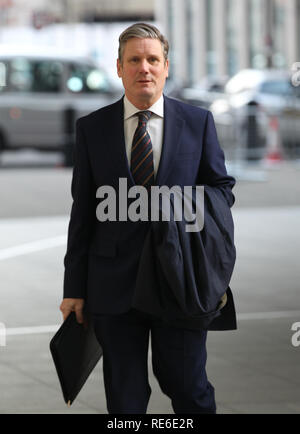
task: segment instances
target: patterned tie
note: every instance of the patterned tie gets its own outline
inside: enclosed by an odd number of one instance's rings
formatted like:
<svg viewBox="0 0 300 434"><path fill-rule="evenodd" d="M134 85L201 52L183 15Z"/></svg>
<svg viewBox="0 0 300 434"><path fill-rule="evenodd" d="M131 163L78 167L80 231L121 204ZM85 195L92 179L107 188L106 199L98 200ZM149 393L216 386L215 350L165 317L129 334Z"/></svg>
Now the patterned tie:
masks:
<svg viewBox="0 0 300 434"><path fill-rule="evenodd" d="M148 189L154 184L154 174L153 153L151 139L147 130L147 123L150 118L152 113L149 111L142 111L138 113L139 119L137 128L134 135L133 140L131 154L131 169L133 177L135 181L136 185L141 185Z"/></svg>

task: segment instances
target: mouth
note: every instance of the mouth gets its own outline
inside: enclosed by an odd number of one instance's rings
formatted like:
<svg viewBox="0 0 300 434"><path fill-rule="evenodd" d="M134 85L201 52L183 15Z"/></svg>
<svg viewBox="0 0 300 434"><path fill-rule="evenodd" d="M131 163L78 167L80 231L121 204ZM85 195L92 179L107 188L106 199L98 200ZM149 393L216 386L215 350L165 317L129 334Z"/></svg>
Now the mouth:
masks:
<svg viewBox="0 0 300 434"><path fill-rule="evenodd" d="M138 83L147 84L147 83L151 83L153 81L151 80L138 80Z"/></svg>

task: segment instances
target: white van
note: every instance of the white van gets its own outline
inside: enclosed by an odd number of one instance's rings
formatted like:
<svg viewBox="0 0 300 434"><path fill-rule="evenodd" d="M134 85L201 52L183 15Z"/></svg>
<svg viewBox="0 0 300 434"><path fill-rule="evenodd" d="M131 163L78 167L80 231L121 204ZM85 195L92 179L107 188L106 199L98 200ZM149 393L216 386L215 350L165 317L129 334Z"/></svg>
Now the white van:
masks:
<svg viewBox="0 0 300 434"><path fill-rule="evenodd" d="M117 100L122 94L121 88L116 88L105 71L100 68L91 59L80 56L50 53L41 53L36 50L29 52L24 51L20 52L11 48L4 50L0 45L0 151L6 149L33 148L37 149L54 150L60 149L67 155L70 149L75 120L80 117Z"/></svg>

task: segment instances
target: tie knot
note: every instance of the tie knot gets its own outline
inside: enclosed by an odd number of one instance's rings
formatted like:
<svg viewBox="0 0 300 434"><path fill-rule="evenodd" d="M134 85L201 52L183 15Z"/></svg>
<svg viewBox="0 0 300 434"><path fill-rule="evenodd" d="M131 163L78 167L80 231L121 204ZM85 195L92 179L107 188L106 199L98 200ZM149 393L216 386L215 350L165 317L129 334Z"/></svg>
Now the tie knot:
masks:
<svg viewBox="0 0 300 434"><path fill-rule="evenodd" d="M152 114L152 112L148 110L149 111L142 111L138 112L139 122L145 122L147 123L150 118Z"/></svg>

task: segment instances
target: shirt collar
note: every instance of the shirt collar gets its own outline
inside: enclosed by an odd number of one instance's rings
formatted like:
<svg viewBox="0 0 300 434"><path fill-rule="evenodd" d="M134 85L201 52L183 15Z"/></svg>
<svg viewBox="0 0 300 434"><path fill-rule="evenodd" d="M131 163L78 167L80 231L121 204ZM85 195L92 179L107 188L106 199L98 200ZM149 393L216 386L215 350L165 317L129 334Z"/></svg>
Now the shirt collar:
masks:
<svg viewBox="0 0 300 434"><path fill-rule="evenodd" d="M124 99L124 120L126 120L131 117L135 115L137 113L141 111L141 110L134 106L128 99L125 94ZM152 106L147 109L148 110L162 118L164 117L164 99L162 94L161 96Z"/></svg>

